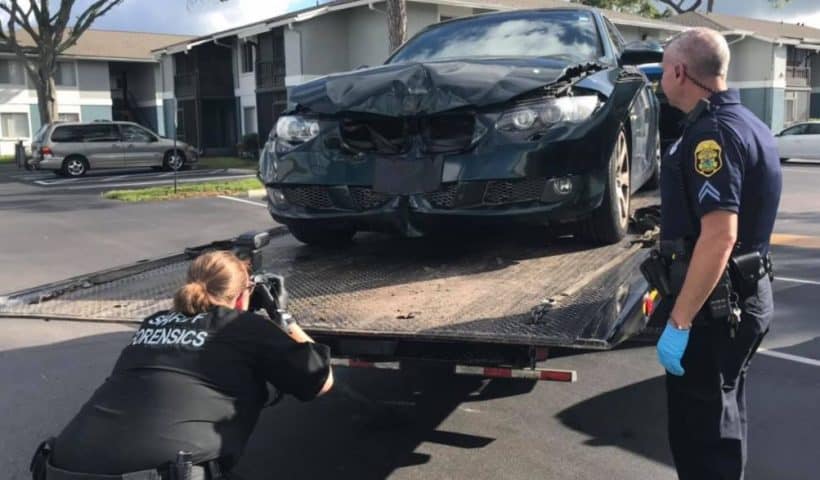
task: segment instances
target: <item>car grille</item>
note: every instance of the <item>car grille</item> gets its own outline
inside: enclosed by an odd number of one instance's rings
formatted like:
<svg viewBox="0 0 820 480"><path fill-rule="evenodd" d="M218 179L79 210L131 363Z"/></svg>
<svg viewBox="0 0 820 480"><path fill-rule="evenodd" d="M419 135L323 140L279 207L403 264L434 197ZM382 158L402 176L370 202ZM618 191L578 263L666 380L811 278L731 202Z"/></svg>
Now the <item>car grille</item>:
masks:
<svg viewBox="0 0 820 480"><path fill-rule="evenodd" d="M488 204L502 204L535 201L541 198L545 185L545 179L541 178L534 178L534 179L500 181L489 181L487 183L484 195L484 202Z"/></svg>
<svg viewBox="0 0 820 480"><path fill-rule="evenodd" d="M354 205L359 210L365 210L378 208L386 204L393 196L387 194L376 192L369 188L363 187L349 187L350 195Z"/></svg>
<svg viewBox="0 0 820 480"><path fill-rule="evenodd" d="M319 186L301 186L299 187L288 187L283 189L283 193L288 203L305 208L322 209L333 209L334 205L327 188Z"/></svg>
<svg viewBox="0 0 820 480"><path fill-rule="evenodd" d="M451 208L455 205L458 188L457 184L453 183L445 186L440 190L423 195L427 201L431 203L434 207L447 209Z"/></svg>
<svg viewBox="0 0 820 480"><path fill-rule="evenodd" d="M424 153L439 153L456 152L466 150L472 144L476 129L476 122L473 114L442 114L416 119L410 119L389 117L355 118L343 119L340 125L341 136L346 147L355 151L383 154L401 154L410 150L414 137L419 138Z"/></svg>

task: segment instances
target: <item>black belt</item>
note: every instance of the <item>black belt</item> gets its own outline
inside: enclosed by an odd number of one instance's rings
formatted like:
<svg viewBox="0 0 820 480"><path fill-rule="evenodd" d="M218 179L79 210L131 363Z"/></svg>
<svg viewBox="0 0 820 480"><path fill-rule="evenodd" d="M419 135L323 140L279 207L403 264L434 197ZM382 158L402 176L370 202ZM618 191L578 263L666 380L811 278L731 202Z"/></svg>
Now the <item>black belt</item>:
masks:
<svg viewBox="0 0 820 480"><path fill-rule="evenodd" d="M219 460L211 460L198 465L190 466L189 475L185 475L186 478L180 478L176 465L170 463L163 467L120 474L94 474L68 471L54 466L50 460L55 440L53 437L40 444L30 464L30 470L34 480L218 480L223 478L223 470Z"/></svg>

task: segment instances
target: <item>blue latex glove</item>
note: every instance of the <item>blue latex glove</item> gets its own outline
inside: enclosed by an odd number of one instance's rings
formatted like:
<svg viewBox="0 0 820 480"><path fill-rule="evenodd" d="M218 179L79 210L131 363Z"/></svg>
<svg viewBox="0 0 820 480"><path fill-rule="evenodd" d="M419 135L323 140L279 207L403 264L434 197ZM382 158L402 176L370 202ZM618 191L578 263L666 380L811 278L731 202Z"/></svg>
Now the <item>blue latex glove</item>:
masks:
<svg viewBox="0 0 820 480"><path fill-rule="evenodd" d="M667 324L657 344L657 350L659 361L670 374L680 376L684 375L684 370L681 364L681 360L686 349L689 339L690 330L680 330L669 324Z"/></svg>

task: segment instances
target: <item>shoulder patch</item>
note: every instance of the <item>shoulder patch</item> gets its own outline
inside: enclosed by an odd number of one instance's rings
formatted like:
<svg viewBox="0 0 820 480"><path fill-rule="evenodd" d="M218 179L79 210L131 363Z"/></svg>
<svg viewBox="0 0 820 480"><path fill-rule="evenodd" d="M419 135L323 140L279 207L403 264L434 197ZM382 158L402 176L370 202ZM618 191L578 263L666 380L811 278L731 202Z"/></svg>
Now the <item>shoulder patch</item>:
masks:
<svg viewBox="0 0 820 480"><path fill-rule="evenodd" d="M722 167L722 148L716 141L711 139L699 142L696 147L694 152L695 160L695 168L696 172L705 177L710 177L719 171Z"/></svg>

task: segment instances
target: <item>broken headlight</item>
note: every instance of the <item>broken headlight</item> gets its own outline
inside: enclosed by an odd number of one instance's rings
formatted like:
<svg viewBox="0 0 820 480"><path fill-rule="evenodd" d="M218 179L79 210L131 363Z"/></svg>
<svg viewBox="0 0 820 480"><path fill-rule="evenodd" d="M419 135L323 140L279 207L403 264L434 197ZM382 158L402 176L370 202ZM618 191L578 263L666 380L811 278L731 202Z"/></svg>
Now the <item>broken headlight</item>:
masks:
<svg viewBox="0 0 820 480"><path fill-rule="evenodd" d="M276 125L275 130L277 139L289 146L293 146L304 143L318 136L320 132L320 128L319 121L298 116L287 115L279 118Z"/></svg>
<svg viewBox="0 0 820 480"><path fill-rule="evenodd" d="M583 95L583 96L548 98L541 102L517 106L503 114L496 124L497 129L503 131L524 131L542 127L546 127L559 122L566 122L577 123L588 119L599 105L599 99L597 95Z"/></svg>

